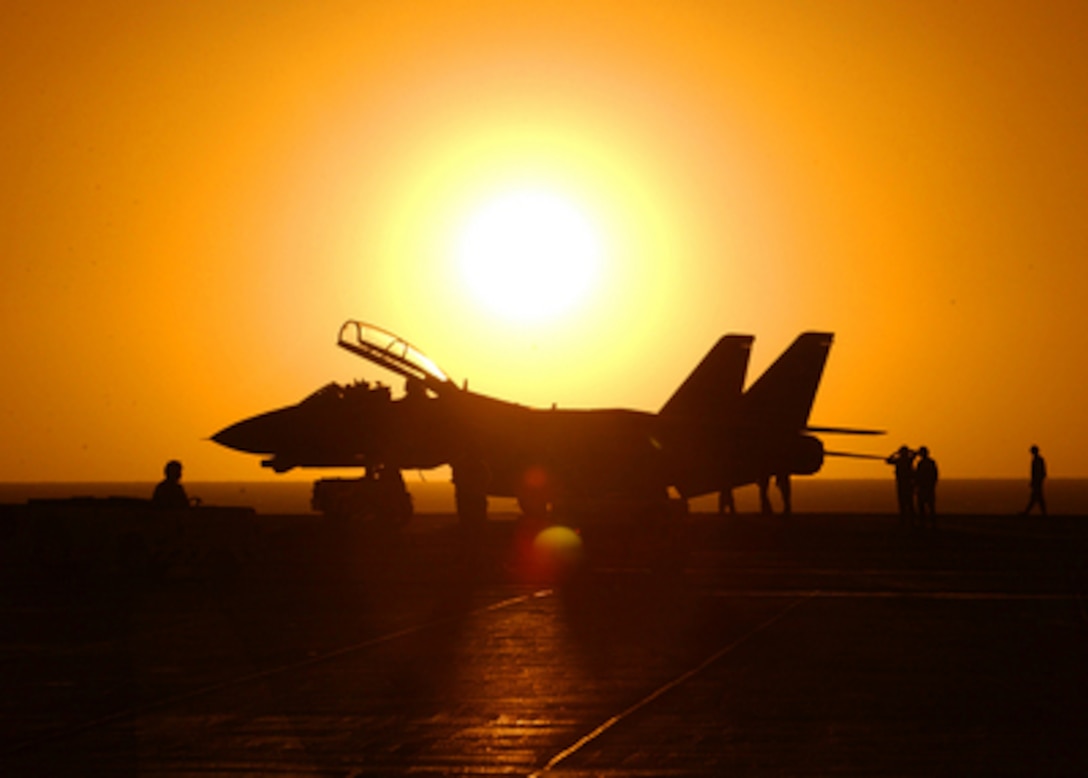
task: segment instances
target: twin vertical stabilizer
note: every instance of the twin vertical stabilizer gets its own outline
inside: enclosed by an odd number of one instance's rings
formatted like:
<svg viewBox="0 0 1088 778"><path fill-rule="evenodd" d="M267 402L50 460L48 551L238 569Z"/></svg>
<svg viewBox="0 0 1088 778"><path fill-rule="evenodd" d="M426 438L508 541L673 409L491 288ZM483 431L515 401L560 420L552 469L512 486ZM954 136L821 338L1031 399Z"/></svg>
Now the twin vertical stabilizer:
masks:
<svg viewBox="0 0 1088 778"><path fill-rule="evenodd" d="M753 424L785 430L803 430L806 426L833 339L832 333L807 332L800 335L791 345L757 380L744 394L744 418Z"/></svg>
<svg viewBox="0 0 1088 778"><path fill-rule="evenodd" d="M663 407L660 412L662 416L674 418L702 418L717 422L732 419L739 410L752 344L754 336L731 334L721 338Z"/></svg>
<svg viewBox="0 0 1088 778"><path fill-rule="evenodd" d="M660 412L663 417L698 419L711 423L732 422L778 429L803 430L806 426L833 338L831 333L809 332L801 334L782 355L744 392L744 384L754 336L732 334L722 337L663 407Z"/></svg>

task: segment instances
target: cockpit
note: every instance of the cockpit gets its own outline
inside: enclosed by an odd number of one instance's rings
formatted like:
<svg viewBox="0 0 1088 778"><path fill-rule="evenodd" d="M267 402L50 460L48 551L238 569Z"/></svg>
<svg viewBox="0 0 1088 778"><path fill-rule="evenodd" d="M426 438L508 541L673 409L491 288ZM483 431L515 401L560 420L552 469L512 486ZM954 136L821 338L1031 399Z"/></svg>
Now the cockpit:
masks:
<svg viewBox="0 0 1088 778"><path fill-rule="evenodd" d="M341 328L338 340L339 346L399 375L422 382L426 388L437 393L456 387L446 373L432 360L412 345L395 335L375 326L349 319Z"/></svg>
<svg viewBox="0 0 1088 778"><path fill-rule="evenodd" d="M349 401L359 404L378 402L388 402L391 398L390 388L379 383L372 385L365 381L355 381L354 383L342 385L334 382L325 385L306 397L300 404L307 406L323 406L337 405L344 401Z"/></svg>

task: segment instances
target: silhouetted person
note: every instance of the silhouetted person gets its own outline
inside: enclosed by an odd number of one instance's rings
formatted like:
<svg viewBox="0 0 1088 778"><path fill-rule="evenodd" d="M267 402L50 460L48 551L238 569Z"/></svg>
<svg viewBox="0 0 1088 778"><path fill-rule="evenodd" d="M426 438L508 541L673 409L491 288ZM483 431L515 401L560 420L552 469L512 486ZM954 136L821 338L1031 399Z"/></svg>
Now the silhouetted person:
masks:
<svg viewBox="0 0 1088 778"><path fill-rule="evenodd" d="M894 453L887 458L886 462L894 466L895 470L896 487L899 512L904 521L909 520L914 515L914 473L913 464L915 453L904 444Z"/></svg>
<svg viewBox="0 0 1088 778"><path fill-rule="evenodd" d="M770 476L760 476L757 480L757 485L759 490L760 506L760 513L763 515L773 515L773 509L769 497L769 490Z"/></svg>
<svg viewBox="0 0 1088 778"><path fill-rule="evenodd" d="M723 515L727 512L732 515L736 515L736 509L733 492L731 488L727 488L719 491L718 496L718 514Z"/></svg>
<svg viewBox="0 0 1088 778"><path fill-rule="evenodd" d="M490 482L490 471L485 461L476 452L468 452L452 462L452 478L455 488L455 500L458 517L463 526L472 531L478 530L487 517L487 492Z"/></svg>
<svg viewBox="0 0 1088 778"><path fill-rule="evenodd" d="M412 511L411 497L407 489L401 470L396 467L382 468L379 474L380 483L379 492L382 517L396 521L406 521L411 517Z"/></svg>
<svg viewBox="0 0 1088 778"><path fill-rule="evenodd" d="M915 467L914 475L917 499L917 507L920 520L924 523L928 518L928 523L932 526L936 526L935 501L935 492L938 479L938 468L936 462L931 458L927 447L923 446L918 451L919 459Z"/></svg>
<svg viewBox="0 0 1088 778"><path fill-rule="evenodd" d="M455 501L459 524L462 560L466 577L471 578L478 574L479 553L483 538L483 531L487 516L487 493L491 476L490 469L476 450L466 450L452 461L452 479L455 490Z"/></svg>
<svg viewBox="0 0 1088 778"><path fill-rule="evenodd" d="M1044 483L1047 477L1045 459L1040 455L1038 446L1034 445L1029 449L1032 455L1030 489L1030 496L1029 503L1023 512L1026 516L1035 505L1039 505L1042 516L1047 516L1046 503L1044 493Z"/></svg>
<svg viewBox="0 0 1088 778"><path fill-rule="evenodd" d="M176 460L170 460L164 467L165 478L155 488L152 499L153 506L160 509L187 509L190 505L186 492L180 481L182 474L182 464Z"/></svg>
<svg viewBox="0 0 1088 778"><path fill-rule="evenodd" d="M407 377L405 384L405 398L411 402L415 402L427 399L427 393L425 385L423 381L414 377Z"/></svg>
<svg viewBox="0 0 1088 778"><path fill-rule="evenodd" d="M783 515L791 515L792 511L792 492L790 475L788 472L775 475L775 483L780 492L783 502Z"/></svg>

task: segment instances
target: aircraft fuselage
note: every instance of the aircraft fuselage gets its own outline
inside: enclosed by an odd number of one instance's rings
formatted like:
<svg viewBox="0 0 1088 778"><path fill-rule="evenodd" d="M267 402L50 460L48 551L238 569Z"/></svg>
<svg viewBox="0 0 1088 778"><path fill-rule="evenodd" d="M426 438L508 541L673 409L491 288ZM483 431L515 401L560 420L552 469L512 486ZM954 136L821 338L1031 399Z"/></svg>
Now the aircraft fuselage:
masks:
<svg viewBox="0 0 1088 778"><path fill-rule="evenodd" d="M489 397L455 385L435 363L403 340L370 325L350 321L341 329L340 346L406 378L405 396L393 400L389 388L361 383L349 386L328 385L296 405L261 414L223 429L212 439L228 447L265 456L264 464L280 472L296 467L341 467L425 469L452 464L456 483L458 464L473 463L474 481L485 471L487 495L517 497L524 504L541 505L609 498L662 501L670 488L687 498L784 476L813 474L821 468L825 454L821 440L808 433L807 420L832 340L830 333L804 333L746 390L742 389L752 336L723 336L658 413L624 409L537 409Z"/></svg>

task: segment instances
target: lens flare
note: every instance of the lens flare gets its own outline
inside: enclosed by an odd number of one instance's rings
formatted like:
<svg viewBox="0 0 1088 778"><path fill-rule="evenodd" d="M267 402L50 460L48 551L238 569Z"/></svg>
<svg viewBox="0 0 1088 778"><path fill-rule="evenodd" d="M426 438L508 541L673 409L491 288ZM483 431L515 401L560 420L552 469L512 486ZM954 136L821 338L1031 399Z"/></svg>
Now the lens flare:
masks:
<svg viewBox="0 0 1088 778"><path fill-rule="evenodd" d="M583 555L583 546L581 538L574 530L568 527L556 525L549 527L538 534L533 543L534 556L540 569L552 576L562 577L570 573L581 563Z"/></svg>

